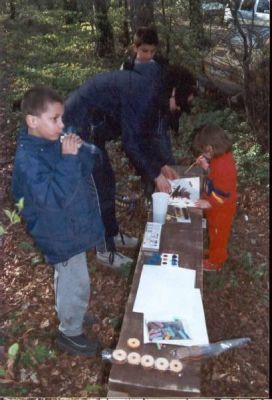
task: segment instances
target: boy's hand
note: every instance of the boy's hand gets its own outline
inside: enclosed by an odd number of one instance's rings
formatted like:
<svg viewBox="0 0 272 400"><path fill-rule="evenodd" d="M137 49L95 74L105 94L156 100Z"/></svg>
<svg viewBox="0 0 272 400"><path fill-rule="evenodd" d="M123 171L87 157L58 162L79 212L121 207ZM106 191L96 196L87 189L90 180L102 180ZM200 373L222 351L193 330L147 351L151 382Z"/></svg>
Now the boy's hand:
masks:
<svg viewBox="0 0 272 400"><path fill-rule="evenodd" d="M209 168L209 163L207 159L204 155L201 155L197 158L195 163L200 166L205 170L208 170Z"/></svg>
<svg viewBox="0 0 272 400"><path fill-rule="evenodd" d="M62 154L70 154L77 155L78 153L79 147L81 146L82 142L82 140L77 135L73 134L66 134L68 135L64 135L62 142Z"/></svg>
<svg viewBox="0 0 272 400"><path fill-rule="evenodd" d="M175 170L169 166L168 165L164 165L161 169L161 175L162 173L165 177L166 178L171 180L179 178L178 177L178 176Z"/></svg>
<svg viewBox="0 0 272 400"><path fill-rule="evenodd" d="M211 203L210 205L209 201L202 199L200 199L195 202L195 206L202 209L207 209L211 208Z"/></svg>
<svg viewBox="0 0 272 400"><path fill-rule="evenodd" d="M163 174L160 174L155 180L156 189L161 192L170 193L171 191L171 186L167 179L166 178Z"/></svg>

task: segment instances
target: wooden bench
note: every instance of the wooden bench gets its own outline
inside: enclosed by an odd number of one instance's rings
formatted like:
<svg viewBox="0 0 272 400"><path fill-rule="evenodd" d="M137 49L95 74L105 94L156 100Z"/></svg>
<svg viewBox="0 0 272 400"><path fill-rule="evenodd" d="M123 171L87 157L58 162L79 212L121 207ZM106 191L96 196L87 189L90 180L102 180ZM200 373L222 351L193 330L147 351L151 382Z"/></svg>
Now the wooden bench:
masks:
<svg viewBox="0 0 272 400"><path fill-rule="evenodd" d="M122 365L114 364L111 369L108 385L108 397L151 396L170 397L199 397L200 393L200 362L184 363L183 373L180 376L169 371L161 372L155 369L147 370L140 366L134 366L127 364ZM190 213L191 223L164 223L162 230L160 248L160 252L173 253L179 253L180 265L184 265L189 268L196 270L196 283L195 287L202 289L202 268L203 246L202 211L195 208L190 208ZM155 358L160 357L164 357L169 358L169 350L177 348L179 346L164 346L159 350L155 344L143 344L143 314L132 312L143 266L145 264L149 254L140 249L129 297L127 303L124 317L117 348L123 349L128 352L133 351L127 347L127 340L132 337L136 337L140 339L142 344L137 351L140 355L149 354ZM188 176L195 176L199 169L195 167ZM182 166L179 170L182 177Z"/></svg>

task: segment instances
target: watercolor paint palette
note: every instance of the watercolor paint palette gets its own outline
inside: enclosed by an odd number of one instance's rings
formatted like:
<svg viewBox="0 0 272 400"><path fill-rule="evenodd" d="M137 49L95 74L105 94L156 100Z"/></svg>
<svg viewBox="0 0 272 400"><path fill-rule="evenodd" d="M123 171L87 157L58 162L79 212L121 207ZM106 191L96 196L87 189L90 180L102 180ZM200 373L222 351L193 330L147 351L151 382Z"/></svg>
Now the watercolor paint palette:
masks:
<svg viewBox="0 0 272 400"><path fill-rule="evenodd" d="M179 267L179 256L178 254L168 253L162 253L161 256L161 266L170 267Z"/></svg>

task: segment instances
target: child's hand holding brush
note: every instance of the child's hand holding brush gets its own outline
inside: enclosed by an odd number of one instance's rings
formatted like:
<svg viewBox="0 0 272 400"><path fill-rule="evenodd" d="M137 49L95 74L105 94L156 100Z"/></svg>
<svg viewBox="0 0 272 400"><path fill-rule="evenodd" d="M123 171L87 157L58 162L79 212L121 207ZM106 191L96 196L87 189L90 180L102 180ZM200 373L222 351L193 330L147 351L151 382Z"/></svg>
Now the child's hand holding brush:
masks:
<svg viewBox="0 0 272 400"><path fill-rule="evenodd" d="M184 176L185 175L196 165L197 165L201 166L204 170L207 170L209 167L209 159L203 154L201 154L184 172Z"/></svg>

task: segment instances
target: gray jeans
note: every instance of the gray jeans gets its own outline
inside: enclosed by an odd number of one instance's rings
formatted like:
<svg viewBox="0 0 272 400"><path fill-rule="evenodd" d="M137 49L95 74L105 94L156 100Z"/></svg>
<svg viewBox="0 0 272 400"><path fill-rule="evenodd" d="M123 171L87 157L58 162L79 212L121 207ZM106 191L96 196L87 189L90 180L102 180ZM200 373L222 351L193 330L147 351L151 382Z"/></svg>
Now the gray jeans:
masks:
<svg viewBox="0 0 272 400"><path fill-rule="evenodd" d="M68 336L76 336L81 334L84 316L88 308L90 296L90 278L87 265L86 253L84 252L71 258L65 262L58 263L54 265L55 270L54 277L55 301L56 309L60 323L59 330Z"/></svg>

